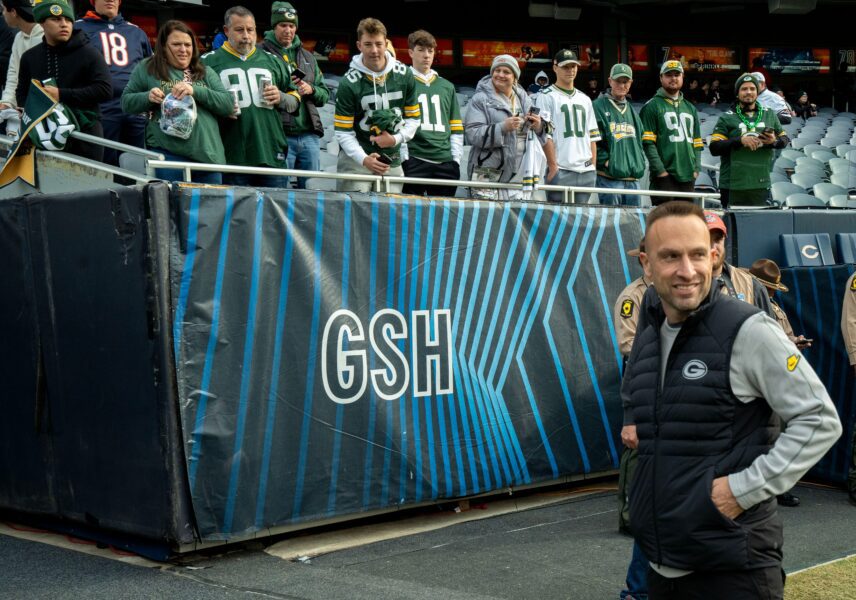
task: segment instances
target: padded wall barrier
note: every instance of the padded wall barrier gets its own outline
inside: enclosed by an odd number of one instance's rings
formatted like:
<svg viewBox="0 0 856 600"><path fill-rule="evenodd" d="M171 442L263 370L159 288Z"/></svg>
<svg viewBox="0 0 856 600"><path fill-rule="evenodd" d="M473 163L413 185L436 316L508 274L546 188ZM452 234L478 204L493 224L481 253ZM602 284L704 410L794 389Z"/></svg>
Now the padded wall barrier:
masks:
<svg viewBox="0 0 856 600"><path fill-rule="evenodd" d="M812 347L803 352L824 383L838 411L845 432L834 447L811 471L812 476L837 484L846 481L850 463L851 433L856 423L856 398L854 394L854 374L845 351L840 328L842 301L845 293L854 293L847 291L846 282L854 268L853 264L840 266L782 269L782 282L791 290L787 293L776 293L776 299L787 313L795 333L814 340Z"/></svg>
<svg viewBox="0 0 856 600"><path fill-rule="evenodd" d="M263 195L252 190L184 189L176 199L179 222L172 263L183 268L174 278L176 356L189 479L197 523L203 539L226 539L278 526L477 493L616 467L620 449L619 355L613 334L612 303L622 288L638 274L638 266L623 253L639 243L643 214L635 211L534 204L529 205L279 192Z"/></svg>
<svg viewBox="0 0 856 600"><path fill-rule="evenodd" d="M193 539L181 452L170 354L163 338L164 317L168 319L166 284L166 255L149 246L154 227L168 235L168 189L162 185L141 190L136 188L56 196L32 196L0 202L0 276L5 284L0 299L0 376L4 382L0 423L0 507L63 519L176 545ZM160 218L145 214L145 194L151 194L150 205Z"/></svg>

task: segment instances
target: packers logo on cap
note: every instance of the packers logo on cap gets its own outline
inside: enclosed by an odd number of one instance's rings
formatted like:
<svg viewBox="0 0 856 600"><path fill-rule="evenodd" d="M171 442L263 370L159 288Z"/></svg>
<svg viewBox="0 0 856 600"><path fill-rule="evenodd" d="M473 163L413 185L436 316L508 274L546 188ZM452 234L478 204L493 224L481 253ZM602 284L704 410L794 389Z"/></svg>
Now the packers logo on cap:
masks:
<svg viewBox="0 0 856 600"><path fill-rule="evenodd" d="M58 5L52 5L49 10L52 15L55 16L61 16L63 11L62 12L62 7Z"/></svg>
<svg viewBox="0 0 856 600"><path fill-rule="evenodd" d="M628 318L632 317L633 313L634 307L635 306L633 300L627 299L622 303L621 308L621 318Z"/></svg>
<svg viewBox="0 0 856 600"><path fill-rule="evenodd" d="M792 354L794 355L789 356L787 360L787 370L792 373L796 368L799 362L801 357L797 354Z"/></svg>

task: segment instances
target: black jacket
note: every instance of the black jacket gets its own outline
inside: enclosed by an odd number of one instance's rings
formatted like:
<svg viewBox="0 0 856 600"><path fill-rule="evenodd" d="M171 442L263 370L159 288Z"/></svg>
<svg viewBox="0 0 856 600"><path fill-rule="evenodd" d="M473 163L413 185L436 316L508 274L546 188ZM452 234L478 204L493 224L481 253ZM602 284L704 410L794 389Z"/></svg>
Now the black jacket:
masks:
<svg viewBox="0 0 856 600"><path fill-rule="evenodd" d="M101 53L91 45L85 33L75 28L68 42L55 46L50 46L44 41L25 52L21 57L18 83L16 94L18 105L23 107L30 87L30 79L42 81L51 78L56 80L61 102L72 109L88 111L100 117L99 104L112 99L112 82L108 67Z"/></svg>
<svg viewBox="0 0 856 600"><path fill-rule="evenodd" d="M721 515L710 498L713 479L747 468L756 457L768 451L776 435L772 412L767 402L742 402L734 396L729 381L731 354L736 335L745 320L759 311L756 307L722 294L715 285L705 302L684 323L670 352L662 387L660 383L660 328L665 318L660 303L651 306L643 329L639 329L628 363L627 391L639 440L639 459L630 496L632 531L648 559L655 563L680 569L705 571L759 568L781 563L782 531L773 498L742 513L735 521Z"/></svg>

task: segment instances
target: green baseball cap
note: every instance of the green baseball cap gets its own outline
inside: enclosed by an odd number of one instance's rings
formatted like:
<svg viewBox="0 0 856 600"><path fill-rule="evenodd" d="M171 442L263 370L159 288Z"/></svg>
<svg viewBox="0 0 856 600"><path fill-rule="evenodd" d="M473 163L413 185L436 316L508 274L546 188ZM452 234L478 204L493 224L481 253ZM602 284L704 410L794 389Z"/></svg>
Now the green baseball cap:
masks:
<svg viewBox="0 0 856 600"><path fill-rule="evenodd" d="M633 79L633 72L630 66L626 64L621 63L617 63L611 68L609 76L612 79L616 79L620 77L626 77L631 80Z"/></svg>
<svg viewBox="0 0 856 600"><path fill-rule="evenodd" d="M681 73L685 72L681 61L677 60L666 60L662 65L660 69L660 75L664 74L671 71L676 71Z"/></svg>

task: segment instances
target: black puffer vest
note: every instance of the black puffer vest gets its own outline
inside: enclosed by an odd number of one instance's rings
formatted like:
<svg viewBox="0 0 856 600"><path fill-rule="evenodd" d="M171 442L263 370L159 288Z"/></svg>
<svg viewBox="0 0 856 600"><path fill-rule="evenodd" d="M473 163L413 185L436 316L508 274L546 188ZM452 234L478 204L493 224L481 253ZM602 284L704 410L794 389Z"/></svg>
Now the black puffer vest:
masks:
<svg viewBox="0 0 856 600"><path fill-rule="evenodd" d="M639 439L639 460L630 494L632 531L648 559L654 563L686 570L716 570L749 569L778 564L781 560L782 529L773 498L747 510L734 521L721 514L710 499L712 480L747 468L756 457L768 451L776 435L769 406L763 400L743 403L732 394L729 377L733 343L741 325L759 309L716 292L709 295L701 307L684 322L669 356L663 384L660 390L660 329L665 317L659 302L649 308L645 328L639 331L629 361L628 392Z"/></svg>

